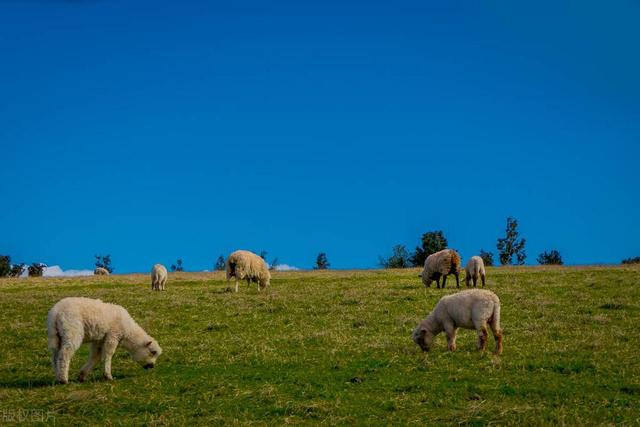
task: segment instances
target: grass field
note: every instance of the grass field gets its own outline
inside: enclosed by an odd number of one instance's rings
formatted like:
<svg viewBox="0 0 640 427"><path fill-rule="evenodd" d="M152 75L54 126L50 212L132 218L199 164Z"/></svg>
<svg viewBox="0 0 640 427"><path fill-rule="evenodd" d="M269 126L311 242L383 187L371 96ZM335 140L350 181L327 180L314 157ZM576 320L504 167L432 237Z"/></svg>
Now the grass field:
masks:
<svg viewBox="0 0 640 427"><path fill-rule="evenodd" d="M242 282L239 294L226 293L222 274L184 273L170 275L166 293L151 292L147 275L46 279L0 279L0 425L11 421L110 424L282 424L286 423L389 424L640 424L640 275L639 267L580 267L572 268L501 268L488 270L488 286L501 297L505 350L501 357L475 351L476 332L460 330L457 352L447 352L445 335L437 336L434 350L424 355L410 339L411 331L443 294L455 292L455 288L423 290L416 270L297 272L274 274L269 291L260 293ZM88 353L85 345L73 359L70 385L54 385L47 348L46 315L51 306L65 296L88 296L123 305L165 350L154 370L144 371L120 348L113 361L114 382L104 381L98 368L86 383L74 381Z"/></svg>

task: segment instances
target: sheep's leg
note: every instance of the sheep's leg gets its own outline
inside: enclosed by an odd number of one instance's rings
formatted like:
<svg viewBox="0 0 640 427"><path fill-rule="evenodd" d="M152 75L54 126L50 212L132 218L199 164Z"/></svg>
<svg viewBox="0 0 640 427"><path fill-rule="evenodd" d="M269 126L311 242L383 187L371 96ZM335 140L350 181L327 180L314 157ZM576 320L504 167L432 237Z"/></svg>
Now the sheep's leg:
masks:
<svg viewBox="0 0 640 427"><path fill-rule="evenodd" d="M445 328L445 332L447 336L448 346L448 350L451 351L455 351L457 347L456 344L457 329L451 324L447 324L443 327Z"/></svg>
<svg viewBox="0 0 640 427"><path fill-rule="evenodd" d="M485 284L485 274L483 273L481 275L481 279L482 285L484 288Z"/></svg>
<svg viewBox="0 0 640 427"><path fill-rule="evenodd" d="M435 282L436 280L437 289L440 289L440 277L438 277L440 276L436 277Z"/></svg>
<svg viewBox="0 0 640 427"><path fill-rule="evenodd" d="M473 276L473 286L474 288L477 287L477 281L478 277L475 273Z"/></svg>
<svg viewBox="0 0 640 427"><path fill-rule="evenodd" d="M479 351L480 350L484 351L486 348L487 343L488 339L488 333L486 323L484 323L477 329L478 339L478 343L477 347Z"/></svg>
<svg viewBox="0 0 640 427"><path fill-rule="evenodd" d="M111 369L112 358L116 350L119 341L112 337L109 337L105 339L103 346L102 356L104 363L104 377L108 380L113 380Z"/></svg>
<svg viewBox="0 0 640 427"><path fill-rule="evenodd" d="M471 278L469 274L467 272L465 275L465 281L466 287L470 287L470 282Z"/></svg>
<svg viewBox="0 0 640 427"><path fill-rule="evenodd" d="M496 325L494 320L492 320L489 325L492 331L496 345L495 348L494 353L498 355L502 353L503 349L503 341L502 332Z"/></svg>
<svg viewBox="0 0 640 427"><path fill-rule="evenodd" d="M57 349L51 349L51 358L52 368L54 372L54 376L57 372L57 363L59 350Z"/></svg>
<svg viewBox="0 0 640 427"><path fill-rule="evenodd" d="M456 281L456 287L459 288L460 288L459 283L459 275L458 273L454 273L454 274Z"/></svg>
<svg viewBox="0 0 640 427"><path fill-rule="evenodd" d="M443 275L442 280L442 286L443 290L445 288L447 275Z"/></svg>
<svg viewBox="0 0 640 427"><path fill-rule="evenodd" d="M238 280L236 276L235 281L235 292L237 293L239 289L238 286L239 286L238 284Z"/></svg>
<svg viewBox="0 0 640 427"><path fill-rule="evenodd" d="M73 345L72 343L64 343L58 352L58 357L56 365L56 380L64 384L68 384L68 377L70 361L74 354L77 349Z"/></svg>
<svg viewBox="0 0 640 427"><path fill-rule="evenodd" d="M85 365L81 368L78 380L81 382L83 382L99 361L101 357L102 348L100 342L90 342L90 352L89 357Z"/></svg>

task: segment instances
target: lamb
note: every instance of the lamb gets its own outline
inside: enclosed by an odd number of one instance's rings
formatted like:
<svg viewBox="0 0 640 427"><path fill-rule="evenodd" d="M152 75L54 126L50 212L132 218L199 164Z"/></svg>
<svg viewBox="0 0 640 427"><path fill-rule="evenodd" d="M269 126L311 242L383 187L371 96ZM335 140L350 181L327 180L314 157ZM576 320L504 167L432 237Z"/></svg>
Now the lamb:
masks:
<svg viewBox="0 0 640 427"><path fill-rule="evenodd" d="M108 270L104 268L100 267L97 267L94 271L94 275L108 275L110 274Z"/></svg>
<svg viewBox="0 0 640 427"><path fill-rule="evenodd" d="M483 288L485 285L485 268L483 260L480 256L474 256L469 259L466 265L465 270L465 278L466 286L470 288L470 284L471 278L473 281L473 287L476 287L478 278L479 275L481 278Z"/></svg>
<svg viewBox="0 0 640 427"><path fill-rule="evenodd" d="M104 375L106 379L112 380L111 366L113 354L120 343L130 353L135 361L146 369L153 368L162 350L157 341L150 336L140 327L123 307L88 298L70 297L61 300L52 307L48 314L48 346L51 353L51 361L57 382L68 384L68 372L71 359L83 342L88 342L90 347L89 358L80 371L79 381L83 382L100 359L104 362Z"/></svg>
<svg viewBox="0 0 640 427"><path fill-rule="evenodd" d="M151 274L152 285L151 290L166 290L165 288L167 280L168 275L167 270L162 264L155 264L152 269Z"/></svg>
<svg viewBox="0 0 640 427"><path fill-rule="evenodd" d="M229 282L232 276L235 278L235 292L238 292L238 280L246 279L248 284L253 281L258 283L258 290L268 287L270 283L270 273L266 262L259 256L249 251L243 250L237 250L229 255L226 262L226 266L227 290L230 290Z"/></svg>
<svg viewBox="0 0 640 427"><path fill-rule="evenodd" d="M459 277L461 262L459 254L455 251L451 249L445 249L428 256L425 261L423 270L419 276L426 287L430 287L431 282L435 280L438 288L440 288L440 277L443 277L442 288L445 287L447 275L451 274L455 275L457 288L459 288Z"/></svg>
<svg viewBox="0 0 640 427"><path fill-rule="evenodd" d="M476 330L478 335L477 349L485 350L488 339L487 323L492 330L496 344L495 353L501 355L503 348L502 332L500 326L500 302L498 296L491 291L480 289L471 289L442 297L436 305L434 309L414 330L412 336L414 342L424 351L429 351L435 336L443 331L447 334L449 351L454 351L456 347L456 335L458 327Z"/></svg>

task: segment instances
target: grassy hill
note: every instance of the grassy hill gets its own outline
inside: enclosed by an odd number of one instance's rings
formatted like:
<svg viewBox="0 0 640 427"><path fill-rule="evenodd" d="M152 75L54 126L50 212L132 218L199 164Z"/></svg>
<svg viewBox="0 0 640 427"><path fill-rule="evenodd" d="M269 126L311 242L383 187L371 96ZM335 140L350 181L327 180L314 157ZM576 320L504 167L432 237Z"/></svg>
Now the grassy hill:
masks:
<svg viewBox="0 0 640 427"><path fill-rule="evenodd" d="M259 293L242 282L239 294L224 292L225 284L221 273L171 273L166 293L152 292L147 275L76 278L0 280L0 425L10 421L117 424L319 423L373 424L444 423L569 424L640 423L640 331L640 267L624 267L504 268L488 269L488 286L501 297L505 350L501 357L475 351L475 331L459 331L457 352L447 352L445 335L438 336L434 350L424 355L410 339L411 331L443 294L457 291L450 281L446 290L429 289L425 292L417 276L418 270L295 272L275 274L269 291ZM103 381L101 369L96 369L86 384L74 381L88 353L85 345L72 360L70 385L54 385L47 348L46 315L51 306L65 296L88 296L123 305L165 350L154 370L144 371L120 348L113 361L114 382Z"/></svg>

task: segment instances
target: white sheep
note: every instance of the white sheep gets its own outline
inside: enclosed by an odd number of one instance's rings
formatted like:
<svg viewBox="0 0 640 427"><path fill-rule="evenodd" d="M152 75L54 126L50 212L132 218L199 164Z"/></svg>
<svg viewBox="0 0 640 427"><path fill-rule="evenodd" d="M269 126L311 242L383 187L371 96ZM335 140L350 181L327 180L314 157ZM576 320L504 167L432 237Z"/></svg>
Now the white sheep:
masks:
<svg viewBox="0 0 640 427"><path fill-rule="evenodd" d="M242 280L246 279L248 284L253 281L258 283L258 290L268 287L270 283L270 274L269 269L264 259L252 252L244 250L238 250L229 255L226 262L226 267L227 290L231 290L229 284L231 277L235 277L235 292L238 292L238 280Z"/></svg>
<svg viewBox="0 0 640 427"><path fill-rule="evenodd" d="M61 300L52 307L48 314L48 346L51 353L51 362L57 381L64 384L68 383L68 374L71 358L83 342L88 342L90 347L89 359L81 369L78 380L83 382L99 360L104 361L104 377L112 381L111 366L112 357L120 343L131 354L134 360L146 369L153 368L158 357L162 351L158 343L140 327L123 307L88 298L70 297Z"/></svg>
<svg viewBox="0 0 640 427"><path fill-rule="evenodd" d="M480 256L474 256L469 259L466 265L465 270L465 278L466 286L469 287L472 278L474 288L476 287L478 278L480 276L482 282L482 286L485 287L485 268L483 260Z"/></svg>
<svg viewBox="0 0 640 427"><path fill-rule="evenodd" d="M413 340L424 351L429 351L435 336L443 331L447 334L448 342L448 349L453 352L456 348L456 334L459 327L476 330L478 335L477 349L485 350L488 338L487 323L492 330L496 344L495 353L499 355L502 351L502 334L500 326L500 302L498 296L491 291L479 289L471 289L442 297L433 310L414 330L412 336Z"/></svg>
<svg viewBox="0 0 640 427"><path fill-rule="evenodd" d="M442 288L445 287L447 275L451 274L455 275L457 288L459 288L459 277L461 262L459 254L455 251L451 249L445 249L428 256L425 261L423 270L419 276L426 287L430 287L432 281L436 280L437 288L440 288L440 277L442 277Z"/></svg>
<svg viewBox="0 0 640 427"><path fill-rule="evenodd" d="M94 271L94 275L110 275L109 271L106 269L101 267L97 267Z"/></svg>
<svg viewBox="0 0 640 427"><path fill-rule="evenodd" d="M166 290L165 288L168 276L167 269L161 264L155 264L153 267L151 272L152 290Z"/></svg>

